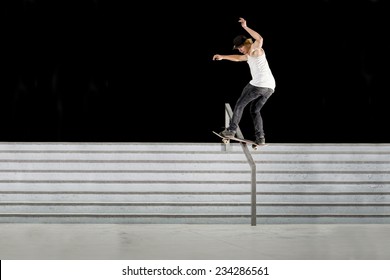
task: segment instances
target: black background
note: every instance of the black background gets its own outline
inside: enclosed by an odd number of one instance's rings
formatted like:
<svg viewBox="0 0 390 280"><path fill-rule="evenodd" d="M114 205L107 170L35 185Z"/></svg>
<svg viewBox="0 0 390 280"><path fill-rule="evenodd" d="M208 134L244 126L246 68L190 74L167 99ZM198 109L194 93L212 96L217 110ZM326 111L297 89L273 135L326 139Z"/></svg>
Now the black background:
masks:
<svg viewBox="0 0 390 280"><path fill-rule="evenodd" d="M2 36L1 67L0 141L143 142L219 142L211 130L221 131L224 125L224 104L229 103L233 107L242 89L250 79L248 64L211 60L215 53L232 54L232 40L237 34L246 34L237 20L244 16L248 25L264 37L264 48L276 80L276 91L262 109L267 142L316 142L390 142L389 77L389 32L388 23L389 11L384 1L320 1L253 1L228 3L224 1L192 2L145 2L97 0L63 1L16 0L1 3ZM252 126L248 111L245 111L240 126L246 138L252 138Z"/></svg>

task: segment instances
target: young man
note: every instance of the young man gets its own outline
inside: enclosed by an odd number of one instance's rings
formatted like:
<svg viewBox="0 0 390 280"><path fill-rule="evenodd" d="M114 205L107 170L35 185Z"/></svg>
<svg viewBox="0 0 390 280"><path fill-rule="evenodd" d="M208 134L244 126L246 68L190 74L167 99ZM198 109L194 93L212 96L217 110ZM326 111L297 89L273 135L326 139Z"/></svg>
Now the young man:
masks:
<svg viewBox="0 0 390 280"><path fill-rule="evenodd" d="M234 45L233 50L237 50L242 54L228 55L215 54L212 60L227 60L237 62L247 61L252 78L242 91L241 95L238 99L235 105L232 118L229 125L225 130L221 132L221 135L228 138L235 136L238 125L241 119L245 107L250 103L250 113L253 121L255 134L255 142L260 145L265 145L265 135L263 127L263 122L260 111L263 106L275 90L275 80L270 68L263 47L263 39L261 35L247 26L246 20L242 18L239 18L242 28L249 33L252 38L248 38L244 35L239 35L234 38L233 43Z"/></svg>

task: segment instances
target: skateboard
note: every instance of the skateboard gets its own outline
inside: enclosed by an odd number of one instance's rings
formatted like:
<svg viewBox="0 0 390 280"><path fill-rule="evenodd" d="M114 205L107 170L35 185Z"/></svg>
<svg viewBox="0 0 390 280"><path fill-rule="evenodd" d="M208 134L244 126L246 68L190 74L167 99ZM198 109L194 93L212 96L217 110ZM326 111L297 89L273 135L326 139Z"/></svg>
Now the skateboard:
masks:
<svg viewBox="0 0 390 280"><path fill-rule="evenodd" d="M236 137L226 138L224 137L220 134L214 131L212 131L214 134L221 138L223 143L226 144L227 144L232 140L243 143L250 144L254 150L257 150L259 147L268 146L268 144L260 145L257 144L253 141L245 139L238 138Z"/></svg>

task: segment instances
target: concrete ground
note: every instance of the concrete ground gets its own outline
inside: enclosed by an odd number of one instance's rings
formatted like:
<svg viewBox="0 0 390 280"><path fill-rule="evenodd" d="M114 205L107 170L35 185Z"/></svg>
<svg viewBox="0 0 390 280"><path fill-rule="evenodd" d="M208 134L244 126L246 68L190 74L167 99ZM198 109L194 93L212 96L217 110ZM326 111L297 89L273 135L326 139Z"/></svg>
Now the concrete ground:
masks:
<svg viewBox="0 0 390 280"><path fill-rule="evenodd" d="M305 224L259 225L255 226L230 224L224 225L160 224L0 224L0 259L5 260L158 260L247 260L251 259L276 260L390 260L390 224Z"/></svg>

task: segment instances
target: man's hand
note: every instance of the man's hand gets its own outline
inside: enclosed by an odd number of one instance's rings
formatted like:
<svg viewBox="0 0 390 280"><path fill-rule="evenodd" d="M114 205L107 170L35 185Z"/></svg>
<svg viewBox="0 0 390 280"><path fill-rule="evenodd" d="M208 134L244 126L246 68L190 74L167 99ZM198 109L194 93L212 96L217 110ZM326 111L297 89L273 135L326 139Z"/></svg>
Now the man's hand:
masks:
<svg viewBox="0 0 390 280"><path fill-rule="evenodd" d="M240 22L242 27L245 28L243 27L247 27L246 22L246 20L244 18L240 17L239 19L239 23Z"/></svg>
<svg viewBox="0 0 390 280"><path fill-rule="evenodd" d="M222 60L222 56L218 54L217 54L213 56L213 60Z"/></svg>

